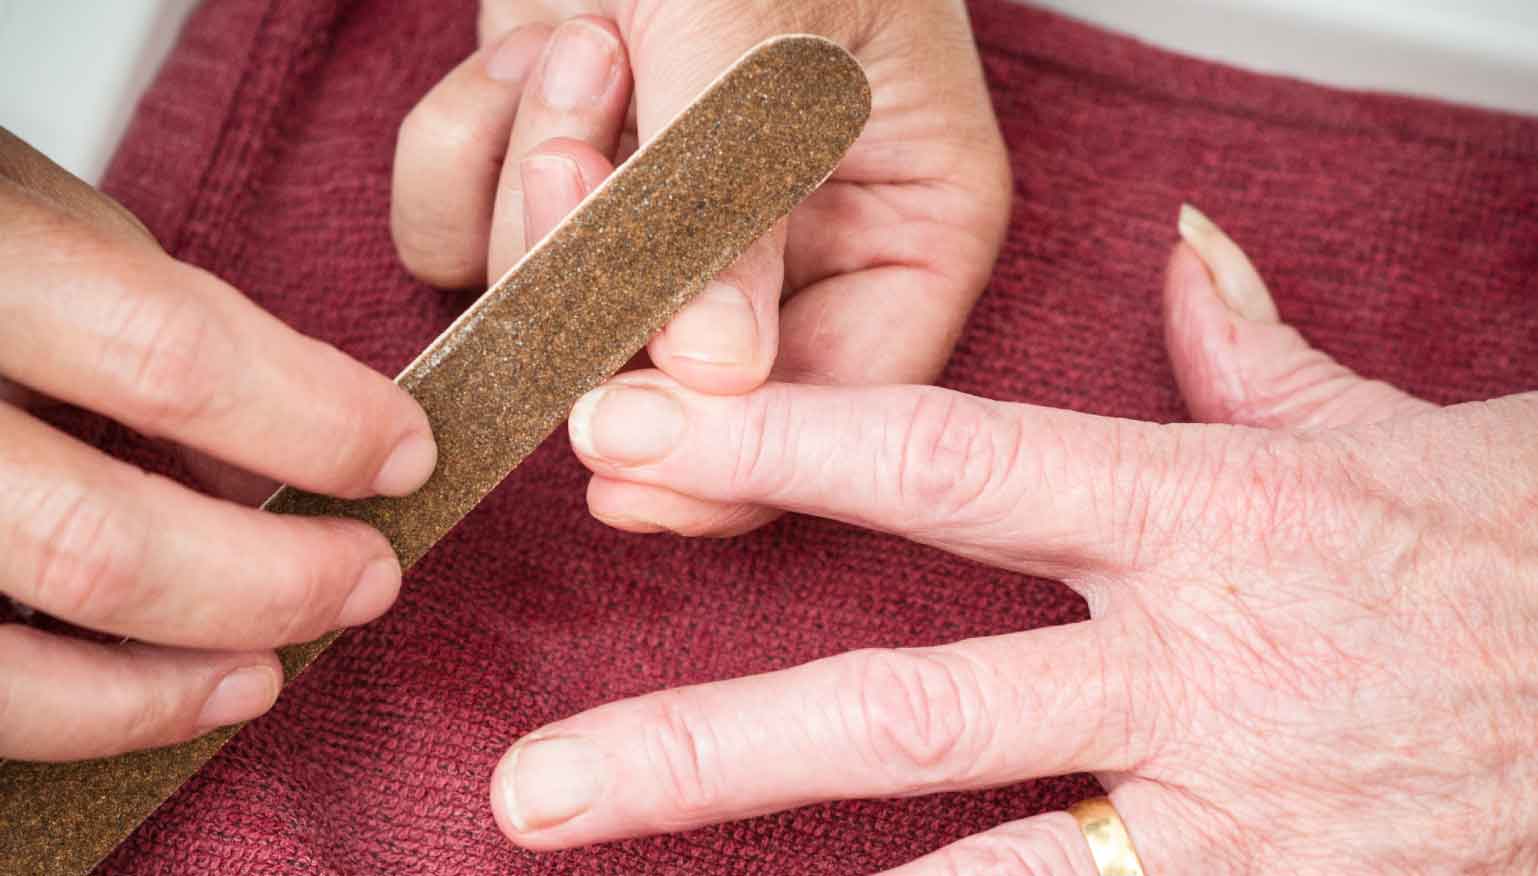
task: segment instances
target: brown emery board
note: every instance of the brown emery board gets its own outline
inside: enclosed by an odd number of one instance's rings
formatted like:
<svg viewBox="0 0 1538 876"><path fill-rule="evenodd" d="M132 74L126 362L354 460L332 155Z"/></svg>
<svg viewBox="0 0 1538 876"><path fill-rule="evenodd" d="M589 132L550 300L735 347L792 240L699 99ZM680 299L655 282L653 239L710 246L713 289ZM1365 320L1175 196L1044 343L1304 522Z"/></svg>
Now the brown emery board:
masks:
<svg viewBox="0 0 1538 876"><path fill-rule="evenodd" d="M708 282L828 178L861 131L870 113L870 87L858 63L839 46L817 37L789 36L767 41L742 58L661 133L638 152L396 378L424 406L439 444L439 466L425 488L409 498L341 501L283 488L265 506L275 513L353 517L373 525L388 537L406 568L414 564L565 420L577 399L616 373ZM231 727L176 747L75 764L0 763L0 875L79 876L93 867L210 758L239 728ZM288 680L299 674L335 638L335 634L281 652Z"/></svg>

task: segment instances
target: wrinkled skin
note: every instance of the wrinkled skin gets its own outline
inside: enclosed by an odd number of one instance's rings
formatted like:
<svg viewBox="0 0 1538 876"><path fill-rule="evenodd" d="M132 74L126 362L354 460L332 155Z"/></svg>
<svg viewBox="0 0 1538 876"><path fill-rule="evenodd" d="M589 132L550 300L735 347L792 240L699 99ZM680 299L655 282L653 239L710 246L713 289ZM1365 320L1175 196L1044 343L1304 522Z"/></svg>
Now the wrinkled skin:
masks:
<svg viewBox="0 0 1538 876"><path fill-rule="evenodd" d="M859 59L872 81L876 103L868 127L832 180L751 250L649 344L647 354L655 367L698 392L727 395L752 391L767 380L843 385L929 382L938 375L989 275L1007 223L1011 191L1008 163L960 0L789 2L782 0L550 0L486 0L478 23L482 47L444 78L407 117L400 132L395 168L393 232L402 260L420 279L444 287L478 286L504 272L622 159L666 125L736 59L769 36L808 31L839 41ZM775 517L774 508L714 501L600 475L589 489L590 507L602 519L632 529L670 528L722 535L748 531Z"/></svg>
<svg viewBox="0 0 1538 876"><path fill-rule="evenodd" d="M571 426L578 451L595 472L724 501L752 501L877 527L1020 572L1058 576L1089 599L1090 623L929 649L855 653L784 672L611 704L536 731L498 768L492 802L508 835L530 848L555 848L690 826L828 799L980 788L1046 775L1092 770L1109 786L1150 872L1350 874L1533 873L1538 858L1538 554L1538 394L1440 410L1345 371L1272 317L1249 320L1227 305L1191 246L1174 253L1167 294L1171 352L1192 410L1214 425L1158 426L985 401L929 388L843 390L775 385L729 401L690 392L657 372L625 376L581 404ZM981 860L1002 874L1094 874L1071 819L1050 813L974 838L900 871L906 874L968 872ZM1237 271L1249 266L1218 231L1194 231L1190 237Z"/></svg>
<svg viewBox="0 0 1538 876"><path fill-rule="evenodd" d="M1185 210L1164 293L1168 352L1197 424L1162 426L986 400L925 387L846 388L774 382L738 397L702 393L661 370L627 373L579 402L569 423L573 446L596 477L699 499L818 514L895 533L1017 572L1058 577L1088 599L1092 621L935 648L863 651L781 672L664 692L603 706L537 730L514 745L493 775L491 802L501 828L519 845L542 851L698 826L832 799L958 791L1089 770L1107 785L1150 874L1520 874L1538 871L1538 571L1538 393L1442 409L1346 370L1280 321L1274 299L1242 251L1198 212ZM982 872L1028 876L1095 876L1087 846L1069 815L1050 812L970 838L896 870L903 876ZM663 508L639 506L620 525L711 534Z"/></svg>
<svg viewBox="0 0 1538 876"><path fill-rule="evenodd" d="M387 379L330 347L293 332L214 276L168 257L141 224L122 208L0 128L0 594L74 624L131 640L113 647L51 635L21 624L0 624L0 759L71 760L173 743L265 712L276 698L282 675L273 648L375 619L395 600L402 574L392 549L379 533L354 522L284 519L243 507L270 492L275 478L346 497L409 493L427 479L437 459L425 414L411 398ZM50 427L33 414L56 401L87 408L180 448L219 500L109 458Z"/></svg>

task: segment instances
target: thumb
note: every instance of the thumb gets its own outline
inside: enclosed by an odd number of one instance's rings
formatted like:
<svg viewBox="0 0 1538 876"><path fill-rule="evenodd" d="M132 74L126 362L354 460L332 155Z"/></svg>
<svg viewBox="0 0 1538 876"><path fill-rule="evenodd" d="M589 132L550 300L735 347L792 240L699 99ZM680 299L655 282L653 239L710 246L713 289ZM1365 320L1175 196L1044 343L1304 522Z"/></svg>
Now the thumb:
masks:
<svg viewBox="0 0 1538 876"><path fill-rule="evenodd" d="M768 38L791 31L816 32L848 46L834 31L833 22L790 20L790 13L774 4L746 4L733 0L682 3L644 0L631 5L628 14L615 15L633 70L637 136L643 148L742 56ZM780 303L785 274L786 226L782 223L758 241L660 333L647 348L653 363L661 370L691 389L714 394L736 394L750 391L765 382L778 356Z"/></svg>
<svg viewBox="0 0 1538 876"><path fill-rule="evenodd" d="M1271 293L1244 252L1218 227L1193 207L1183 206L1179 224L1183 242L1175 248L1167 273L1164 301L1166 342L1178 383L1194 417L1202 421L1287 429L1319 429L1371 423L1435 408L1384 382L1365 378L1310 345L1297 330L1281 321Z"/></svg>
<svg viewBox="0 0 1538 876"><path fill-rule="evenodd" d="M634 0L628 3L611 2L610 10L624 40L634 75L635 118L639 140L643 145L667 125L745 53L767 40L790 32L820 35L848 48L855 42L855 15L846 10L818 8L824 4L790 4L744 3L739 0L701 0L684 4L667 0Z"/></svg>

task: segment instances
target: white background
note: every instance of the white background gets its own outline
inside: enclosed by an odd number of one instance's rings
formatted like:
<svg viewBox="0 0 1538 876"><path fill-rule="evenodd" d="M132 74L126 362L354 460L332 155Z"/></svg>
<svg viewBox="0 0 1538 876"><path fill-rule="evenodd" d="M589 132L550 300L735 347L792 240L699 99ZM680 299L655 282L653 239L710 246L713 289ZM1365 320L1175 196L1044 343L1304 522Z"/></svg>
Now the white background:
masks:
<svg viewBox="0 0 1538 876"><path fill-rule="evenodd" d="M1336 84L1424 94L1538 114L1538 0L1038 0L1041 4L1189 53L1266 71L1284 73ZM9 128L76 173L94 182L103 170L138 98L196 0L0 0L0 125Z"/></svg>

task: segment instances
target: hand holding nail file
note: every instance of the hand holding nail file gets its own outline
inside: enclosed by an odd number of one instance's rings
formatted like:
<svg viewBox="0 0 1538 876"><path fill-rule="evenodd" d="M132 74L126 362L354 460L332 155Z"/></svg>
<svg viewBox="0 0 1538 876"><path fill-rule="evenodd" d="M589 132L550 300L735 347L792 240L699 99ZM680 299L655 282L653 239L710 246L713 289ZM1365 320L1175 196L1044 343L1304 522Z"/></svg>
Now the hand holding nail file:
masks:
<svg viewBox="0 0 1538 876"><path fill-rule="evenodd" d="M563 421L578 398L617 372L693 295L828 178L861 131L870 111L870 88L857 62L835 44L815 37L791 36L768 41L742 58L669 126L635 155L414 361L397 379L427 410L439 447L439 468L418 494L400 499L336 500L284 488L265 507L276 513L353 517L377 527L409 568L466 515ZM78 764L0 763L0 875L76 876L89 870L222 746L239 728L228 728L181 746ZM335 635L281 653L290 680L329 644Z"/></svg>

